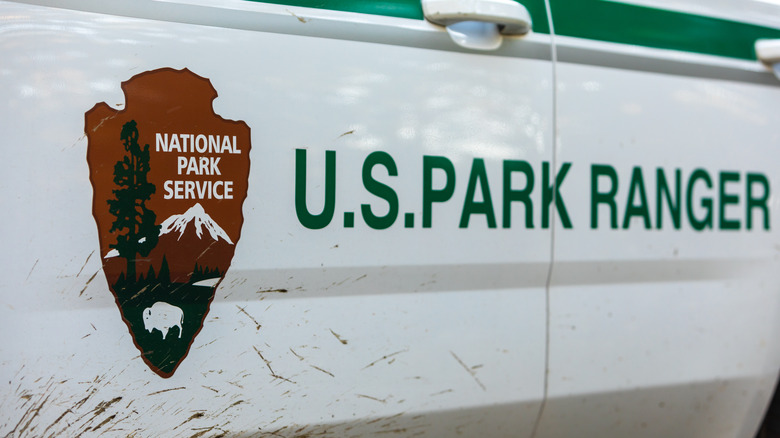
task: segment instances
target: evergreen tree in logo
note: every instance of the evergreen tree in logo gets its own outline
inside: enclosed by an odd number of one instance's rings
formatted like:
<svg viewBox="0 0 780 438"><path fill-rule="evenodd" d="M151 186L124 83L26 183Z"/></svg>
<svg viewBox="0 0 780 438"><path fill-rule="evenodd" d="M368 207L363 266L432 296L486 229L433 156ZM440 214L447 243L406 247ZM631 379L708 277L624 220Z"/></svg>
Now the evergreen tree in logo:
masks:
<svg viewBox="0 0 780 438"><path fill-rule="evenodd" d="M119 188L113 190L116 199L108 199L109 212L116 217L109 232L120 231L115 244L109 244L110 248L116 249L120 256L127 260L126 280L131 283L136 281L136 270L135 261L137 253L145 258L157 244L161 226L156 224L156 214L144 204L156 190L155 185L147 181L147 175L150 169L149 162L150 157L148 144L142 149L138 143L139 134L135 120L131 120L122 126L120 137L127 155L114 166L114 182Z"/></svg>

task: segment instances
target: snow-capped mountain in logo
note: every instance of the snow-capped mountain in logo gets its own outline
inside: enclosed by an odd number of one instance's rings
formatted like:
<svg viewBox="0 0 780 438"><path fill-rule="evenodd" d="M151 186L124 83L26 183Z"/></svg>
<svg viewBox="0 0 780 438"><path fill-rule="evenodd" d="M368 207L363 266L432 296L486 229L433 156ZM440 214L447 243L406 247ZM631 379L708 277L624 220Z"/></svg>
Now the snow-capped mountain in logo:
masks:
<svg viewBox="0 0 780 438"><path fill-rule="evenodd" d="M202 239L204 228L208 233L212 240L217 241L221 239L231 245L235 245L225 231L208 215L200 204L196 203L185 212L181 214L174 214L162 222L159 236L162 237L171 233L178 232L177 241L182 239L189 224L193 224L195 235L198 239ZM119 253L116 249L112 249L103 257L106 259L118 257ZM145 241L145 238L141 238L138 243Z"/></svg>
<svg viewBox="0 0 780 438"><path fill-rule="evenodd" d="M171 215L160 224L161 228L157 244L148 255L143 256L139 254L135 260L136 272L148 275L150 266L155 273L160 273L164 259L173 282L186 282L195 276L197 281L210 275L218 277L225 273L235 252L235 244L221 226L206 213L201 204L197 203L183 213ZM127 263L126 259L121 257L117 249L111 249L104 257L104 263L117 273L124 272ZM109 281L117 281L113 277Z"/></svg>
<svg viewBox="0 0 780 438"><path fill-rule="evenodd" d="M160 236L174 232L179 232L179 241L190 223L192 223L197 237L202 239L204 227L214 241L218 241L221 239L232 245L232 241L225 231L208 215L200 204L196 203L183 214L173 215L163 221L161 225Z"/></svg>

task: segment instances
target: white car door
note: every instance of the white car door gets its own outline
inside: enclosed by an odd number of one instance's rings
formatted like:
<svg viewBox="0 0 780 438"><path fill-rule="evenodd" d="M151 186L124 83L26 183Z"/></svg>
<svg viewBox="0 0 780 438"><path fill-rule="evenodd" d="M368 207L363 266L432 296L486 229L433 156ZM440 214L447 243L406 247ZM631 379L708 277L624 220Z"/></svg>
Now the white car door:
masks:
<svg viewBox="0 0 780 438"><path fill-rule="evenodd" d="M555 229L554 262L550 296L548 398L536 436L752 437L772 391L780 362L777 339L780 304L778 259L780 216L776 194L779 183L780 81L756 57L753 46L757 39L780 37L777 6L766 2L725 2L696 4L692 2L550 0L557 51L557 167L570 166L568 182L559 191L571 218L570 227L559 221Z"/></svg>
<svg viewBox="0 0 780 438"><path fill-rule="evenodd" d="M555 178L571 180L554 172L552 47L544 4L529 4L534 30L526 36L475 36L469 24L447 30L424 20L419 1L326 1L322 2L164 1L2 2L2 111L6 169L0 178L7 219L2 237L4 277L0 287L0 375L7 388L0 407L0 434L41 436L82 434L216 436L264 433L282 436L373 433L490 436L530 436L544 396L546 305ZM192 306L176 295L136 308L139 323L119 311L126 299L117 285L132 278L173 282L174 257L194 255L176 243L194 232L234 246L227 273L195 264L184 290L219 287L188 334ZM92 217L120 216L114 204L126 191L119 169L122 157L99 163L92 151L104 144L124 148L136 167L146 178L160 180L153 194L135 195L132 212L156 211L156 219L122 238ZM161 349L170 342L190 342L183 353L160 366L140 337L153 336ZM162 265L149 245L176 236ZM217 126L234 126L238 133L212 132L195 107ZM231 211L238 214L230 228L221 221Z"/></svg>

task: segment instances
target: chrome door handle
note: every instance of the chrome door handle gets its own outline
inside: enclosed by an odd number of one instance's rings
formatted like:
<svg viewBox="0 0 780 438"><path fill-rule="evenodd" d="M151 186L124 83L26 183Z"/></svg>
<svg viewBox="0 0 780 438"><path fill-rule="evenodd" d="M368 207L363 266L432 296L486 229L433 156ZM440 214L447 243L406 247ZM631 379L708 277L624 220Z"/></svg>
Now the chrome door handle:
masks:
<svg viewBox="0 0 780 438"><path fill-rule="evenodd" d="M756 53L759 60L771 68L778 79L780 79L780 39L771 39L763 40L764 39L756 41L755 46Z"/></svg>
<svg viewBox="0 0 780 438"><path fill-rule="evenodd" d="M426 19L435 24L446 26L463 22L483 22L496 24L500 33L506 35L523 35L529 33L532 27L532 22L529 12L523 5L512 0L422 0L423 13Z"/></svg>

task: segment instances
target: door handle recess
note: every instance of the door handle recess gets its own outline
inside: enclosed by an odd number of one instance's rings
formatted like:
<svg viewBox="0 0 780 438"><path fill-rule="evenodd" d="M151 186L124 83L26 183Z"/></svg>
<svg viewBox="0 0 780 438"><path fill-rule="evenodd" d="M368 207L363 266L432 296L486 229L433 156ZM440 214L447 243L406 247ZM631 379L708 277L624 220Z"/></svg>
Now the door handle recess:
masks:
<svg viewBox="0 0 780 438"><path fill-rule="evenodd" d="M759 60L771 68L778 79L780 79L780 39L768 39L764 40L760 40L756 41L755 46L756 53Z"/></svg>
<svg viewBox="0 0 780 438"><path fill-rule="evenodd" d="M512 0L422 0L423 13L426 19L435 24L446 26L463 22L483 22L496 24L500 33L506 35L526 35L531 29L532 25L530 14L524 6Z"/></svg>

